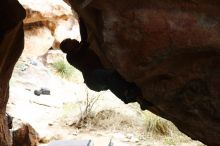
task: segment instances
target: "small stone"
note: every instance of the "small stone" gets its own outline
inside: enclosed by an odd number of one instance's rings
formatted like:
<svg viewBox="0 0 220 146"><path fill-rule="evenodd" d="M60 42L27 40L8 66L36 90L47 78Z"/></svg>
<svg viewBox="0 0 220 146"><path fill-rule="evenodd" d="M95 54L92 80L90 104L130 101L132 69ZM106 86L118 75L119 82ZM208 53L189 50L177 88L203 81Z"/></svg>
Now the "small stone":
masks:
<svg viewBox="0 0 220 146"><path fill-rule="evenodd" d="M33 127L29 124L22 124L21 127L16 130L12 131L13 137L13 146L37 146L39 142L39 136L38 134Z"/></svg>

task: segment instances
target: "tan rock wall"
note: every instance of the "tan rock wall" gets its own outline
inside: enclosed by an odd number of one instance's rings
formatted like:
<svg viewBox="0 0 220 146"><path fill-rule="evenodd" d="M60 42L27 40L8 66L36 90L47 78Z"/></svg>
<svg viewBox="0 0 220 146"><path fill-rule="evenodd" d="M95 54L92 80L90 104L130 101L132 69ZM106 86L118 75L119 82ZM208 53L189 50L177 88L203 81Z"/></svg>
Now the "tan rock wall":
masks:
<svg viewBox="0 0 220 146"><path fill-rule="evenodd" d="M78 23L70 7L66 3L61 0L53 0L55 1L47 0L30 1L28 0L19 0L19 2L23 5L26 10L27 17L24 21L25 37L25 47L23 55L25 57L27 56L31 57L36 56L34 57L40 56L44 54L52 47L56 49L60 47L59 46L60 42L66 38L74 38L79 40L80 39L79 34Z"/></svg>

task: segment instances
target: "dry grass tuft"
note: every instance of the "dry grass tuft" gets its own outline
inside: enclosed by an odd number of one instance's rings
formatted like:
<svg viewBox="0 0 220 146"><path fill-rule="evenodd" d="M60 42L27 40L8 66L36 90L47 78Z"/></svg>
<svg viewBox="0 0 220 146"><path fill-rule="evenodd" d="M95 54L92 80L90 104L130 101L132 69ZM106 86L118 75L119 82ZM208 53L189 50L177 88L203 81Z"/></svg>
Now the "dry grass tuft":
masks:
<svg viewBox="0 0 220 146"><path fill-rule="evenodd" d="M122 114L122 113L117 112L113 110L103 110L99 112L98 112L91 121L91 125L95 127L97 127L103 129L120 130L124 131L128 131L135 128L136 124L134 120L130 117Z"/></svg>
<svg viewBox="0 0 220 146"><path fill-rule="evenodd" d="M143 112L145 120L145 124L146 132L149 133L157 135L170 135L172 130L176 129L175 128L175 127L171 122L167 120L157 116L148 111L145 111Z"/></svg>

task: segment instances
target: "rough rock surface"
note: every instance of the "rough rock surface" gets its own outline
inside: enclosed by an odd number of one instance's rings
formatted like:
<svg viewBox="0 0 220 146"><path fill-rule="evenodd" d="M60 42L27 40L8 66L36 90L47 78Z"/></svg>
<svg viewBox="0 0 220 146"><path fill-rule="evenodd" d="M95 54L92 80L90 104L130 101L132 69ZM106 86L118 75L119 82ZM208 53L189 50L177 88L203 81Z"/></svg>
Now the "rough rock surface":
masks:
<svg viewBox="0 0 220 146"><path fill-rule="evenodd" d="M26 57L40 56L44 54L48 51L48 49L52 47L54 48L58 48L61 41L66 38L72 38L79 39L78 24L73 13L72 12L71 8L66 3L61 0L39 0L35 1L25 0L20 0L18 1L22 4L26 11L27 16L26 17L24 21L25 39L25 44L23 56Z"/></svg>
<svg viewBox="0 0 220 146"><path fill-rule="evenodd" d="M107 1L97 0L69 0L72 6L85 21L90 34L91 48L95 50L102 60L107 59L107 65L110 65L123 75L127 80L136 82L142 90L145 99L151 102L154 106L145 108L175 123L181 131L187 134L194 139L198 139L211 146L220 145L219 136L220 138L220 1L216 0L124 0L111 0ZM138 99L139 103L144 106L144 100Z"/></svg>
<svg viewBox="0 0 220 146"><path fill-rule="evenodd" d="M13 145L11 146L38 146L39 139L39 135L38 134L33 127L29 124L22 124L21 127L16 130L13 131Z"/></svg>
<svg viewBox="0 0 220 146"><path fill-rule="evenodd" d="M9 96L9 81L11 77L13 69L15 64L22 52L24 45L24 40L23 25L22 20L23 20L25 16L25 12L21 5L16 1L1 1L0 10L0 20L1 18L0 25L0 145L3 146L11 146L11 138L9 133L8 126L5 116L6 106Z"/></svg>
<svg viewBox="0 0 220 146"><path fill-rule="evenodd" d="M33 30L26 30L25 33L25 45L23 53L23 56L28 57L39 56L44 55L53 44L53 43L55 40L51 32L47 27L43 26L42 27L31 29Z"/></svg>

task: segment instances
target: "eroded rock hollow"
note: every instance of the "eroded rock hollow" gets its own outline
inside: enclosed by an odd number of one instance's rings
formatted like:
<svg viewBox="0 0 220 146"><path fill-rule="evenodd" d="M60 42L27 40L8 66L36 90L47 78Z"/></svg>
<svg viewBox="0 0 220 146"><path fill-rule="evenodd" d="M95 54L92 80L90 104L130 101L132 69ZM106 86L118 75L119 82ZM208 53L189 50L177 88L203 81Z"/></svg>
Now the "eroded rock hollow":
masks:
<svg viewBox="0 0 220 146"><path fill-rule="evenodd" d="M218 138L220 137L220 50L220 1L216 0L116 0L110 0L106 1L100 0L69 0L68 2L72 7L84 20L88 29L90 46L99 56L106 68L115 68L126 80L134 82L141 88L144 98L137 100L142 106L156 114L170 120L182 131L194 139L197 139L211 146L220 145ZM9 0L0 4L0 16L1 20L6 20L0 22L0 94L0 118L3 119L6 105L8 96L8 83L15 63L20 55L23 48L23 40L22 19L24 19L24 11L16 1ZM7 135L0 134L0 145L4 145ZM2 119L0 122L0 132L5 131L5 125ZM154 105L151 107L145 106L145 100L150 102Z"/></svg>

